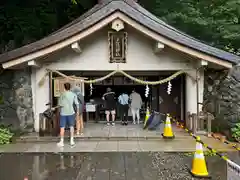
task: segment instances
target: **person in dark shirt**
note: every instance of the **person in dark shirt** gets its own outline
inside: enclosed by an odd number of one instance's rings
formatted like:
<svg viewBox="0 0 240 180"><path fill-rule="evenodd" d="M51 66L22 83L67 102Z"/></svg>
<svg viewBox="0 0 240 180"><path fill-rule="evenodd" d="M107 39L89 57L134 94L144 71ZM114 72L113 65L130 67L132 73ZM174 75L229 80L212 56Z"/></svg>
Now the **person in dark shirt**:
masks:
<svg viewBox="0 0 240 180"><path fill-rule="evenodd" d="M105 111L107 123L107 125L110 125L109 120L110 122L110 112L112 116L112 123L113 127L115 125L114 120L115 122L116 106L115 94L116 93L112 92L111 88L107 88L107 92L103 95L103 100L105 100Z"/></svg>

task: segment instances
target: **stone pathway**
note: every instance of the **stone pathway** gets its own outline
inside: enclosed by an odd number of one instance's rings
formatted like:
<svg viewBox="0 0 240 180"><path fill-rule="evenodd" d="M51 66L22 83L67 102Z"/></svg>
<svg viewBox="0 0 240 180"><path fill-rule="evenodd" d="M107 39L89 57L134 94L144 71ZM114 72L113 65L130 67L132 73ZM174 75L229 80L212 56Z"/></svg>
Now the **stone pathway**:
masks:
<svg viewBox="0 0 240 180"><path fill-rule="evenodd" d="M57 146L55 142L45 143L23 143L6 145L4 146L0 146L0 152L195 152L195 142L193 139L189 139L187 142L184 140L173 140L167 141L161 140L129 141L77 141L75 146L70 146L68 142L65 142L65 146L61 148ZM229 151L234 151L234 149L227 147L218 147L217 150L222 152ZM224 144L220 146L228 146Z"/></svg>
<svg viewBox="0 0 240 180"><path fill-rule="evenodd" d="M30 180L75 180L196 180L188 173L191 168L192 157L183 153L141 152L136 153L130 152L121 153L119 152L109 152L107 153L89 153L45 154L34 154L28 153L21 154L7 153L0 156L0 172L1 180L17 179L21 180L26 177ZM221 159L215 156L216 157L207 157L208 170L213 180L226 180L226 163Z"/></svg>
<svg viewBox="0 0 240 180"><path fill-rule="evenodd" d="M140 125L136 125L122 126L118 124L114 127L109 127L103 124L88 123L85 128L84 136L79 136L75 138L76 146L70 147L68 143L69 139L66 136L66 146L63 148L59 148L56 146L56 142L59 141L59 137L54 137L50 136L40 137L36 134L21 137L17 142L17 144L8 145L6 146L0 147L0 152L127 152L131 151L136 152L143 152L148 151L159 152L184 152L195 151L195 140L189 135L181 129L178 128L173 125L172 127L176 138L172 140L166 140L162 138L161 134L163 131L163 124L160 128L160 130L155 131L151 131L143 130ZM219 151L234 151L234 149L229 146L218 141L212 138L208 138L202 135L202 140L207 144Z"/></svg>

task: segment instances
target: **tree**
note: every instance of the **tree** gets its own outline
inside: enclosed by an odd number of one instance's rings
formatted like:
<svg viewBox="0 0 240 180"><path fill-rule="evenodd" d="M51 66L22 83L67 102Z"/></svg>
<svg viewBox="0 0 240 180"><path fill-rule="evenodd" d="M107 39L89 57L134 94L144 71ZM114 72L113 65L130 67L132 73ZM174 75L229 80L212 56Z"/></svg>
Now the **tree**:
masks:
<svg viewBox="0 0 240 180"><path fill-rule="evenodd" d="M193 0L180 0L176 1L160 0L149 0L147 4L144 0L140 0L140 3L150 11L166 22L175 27L198 39L206 42L212 45L235 53L239 53L240 51L239 46L240 48L240 0L203 0L199 1Z"/></svg>

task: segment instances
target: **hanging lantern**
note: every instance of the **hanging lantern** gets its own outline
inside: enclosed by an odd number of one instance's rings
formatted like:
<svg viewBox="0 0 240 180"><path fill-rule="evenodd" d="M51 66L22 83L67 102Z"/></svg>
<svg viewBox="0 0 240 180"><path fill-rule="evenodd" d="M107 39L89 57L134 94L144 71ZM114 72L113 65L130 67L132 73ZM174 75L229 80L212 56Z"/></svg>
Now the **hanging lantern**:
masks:
<svg viewBox="0 0 240 180"><path fill-rule="evenodd" d="M92 95L93 87L91 82L90 87L90 95Z"/></svg>
<svg viewBox="0 0 240 180"><path fill-rule="evenodd" d="M167 92L169 96L171 93L172 85L170 81L169 80L168 85Z"/></svg>
<svg viewBox="0 0 240 180"><path fill-rule="evenodd" d="M148 97L149 93L149 88L147 84L146 86L145 93L145 97Z"/></svg>

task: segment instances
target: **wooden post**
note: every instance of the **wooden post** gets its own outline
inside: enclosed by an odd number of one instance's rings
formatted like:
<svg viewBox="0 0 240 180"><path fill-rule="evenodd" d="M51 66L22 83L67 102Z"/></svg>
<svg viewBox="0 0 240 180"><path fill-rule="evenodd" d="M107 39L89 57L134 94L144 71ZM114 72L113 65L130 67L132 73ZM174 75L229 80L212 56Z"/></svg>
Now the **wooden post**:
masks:
<svg viewBox="0 0 240 180"><path fill-rule="evenodd" d="M211 137L212 132L211 131L212 127L211 129L211 123L214 118L214 116L212 114L208 113L207 114L207 136L210 137Z"/></svg>
<svg viewBox="0 0 240 180"><path fill-rule="evenodd" d="M193 134L196 134L197 130L197 118L198 120L197 115L198 114L194 113L192 115L192 119L193 129L192 127Z"/></svg>
<svg viewBox="0 0 240 180"><path fill-rule="evenodd" d="M192 113L191 115L189 111L189 128L192 132L193 128L193 118Z"/></svg>
<svg viewBox="0 0 240 180"><path fill-rule="evenodd" d="M191 120L191 116L190 118L191 115L189 111L188 111L186 115L186 127L189 129L191 129L191 121L190 123Z"/></svg>

